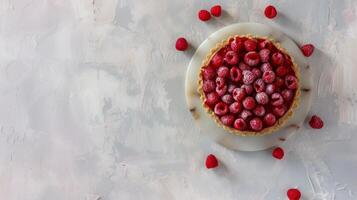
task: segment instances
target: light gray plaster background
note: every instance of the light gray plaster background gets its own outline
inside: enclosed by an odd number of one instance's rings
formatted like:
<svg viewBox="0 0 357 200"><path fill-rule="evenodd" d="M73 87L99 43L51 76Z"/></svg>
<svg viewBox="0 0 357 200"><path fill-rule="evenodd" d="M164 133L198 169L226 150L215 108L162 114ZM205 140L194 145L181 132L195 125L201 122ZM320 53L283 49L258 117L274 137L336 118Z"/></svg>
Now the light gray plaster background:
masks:
<svg viewBox="0 0 357 200"><path fill-rule="evenodd" d="M279 18L272 20L266 19L262 13L268 1L248 0L226 0L220 2L226 13L221 17L204 24L196 19L198 9L208 9L218 1L168 0L0 0L0 200L116 200L199 199L277 200L286 199L285 192L289 187L299 187L305 200L357 200L357 94L357 2L353 0L282 0L270 1L279 11ZM248 21L268 24L281 29L299 43L311 42L318 48L309 60L314 71L316 86L311 114L319 114L327 124L323 130L312 130L306 125L292 138L283 145L287 155L283 161L272 159L270 150L250 153L232 151L208 141L202 143L202 136L186 108L184 93L184 79L186 68L195 48L211 33L228 24ZM204 159L209 152L219 156L221 167L215 170L205 170ZM183 53L174 50L174 42L178 36L185 36L194 48Z"/></svg>

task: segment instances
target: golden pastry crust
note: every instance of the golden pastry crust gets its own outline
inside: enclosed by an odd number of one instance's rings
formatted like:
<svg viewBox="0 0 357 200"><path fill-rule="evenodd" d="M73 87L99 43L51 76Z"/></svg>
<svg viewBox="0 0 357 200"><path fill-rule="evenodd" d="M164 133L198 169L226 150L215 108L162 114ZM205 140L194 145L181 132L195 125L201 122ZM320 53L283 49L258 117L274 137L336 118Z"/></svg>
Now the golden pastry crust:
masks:
<svg viewBox="0 0 357 200"><path fill-rule="evenodd" d="M231 133L242 136L261 136L273 133L282 128L293 115L294 111L298 106L300 102L301 91L300 76L299 68L298 67L294 60L280 44L276 42L271 38L265 37L254 37L250 35L234 35L223 41L217 44L216 47L212 48L209 53L203 61L201 67L198 79L198 93L200 94L200 98L203 106L208 113L214 120L218 126ZM213 110L208 107L204 102L205 96L202 88L203 84L202 69L209 64L212 58L215 54L217 52L224 47L229 44L230 41L237 37L244 37L252 39L263 39L268 40L273 43L276 47L278 49L282 52L290 57L292 64L292 69L294 70L296 78L298 79L298 87L296 90L294 98L292 103L288 111L282 117L278 119L274 126L269 127L265 128L260 131L241 131L227 126L223 124L218 117L214 114Z"/></svg>

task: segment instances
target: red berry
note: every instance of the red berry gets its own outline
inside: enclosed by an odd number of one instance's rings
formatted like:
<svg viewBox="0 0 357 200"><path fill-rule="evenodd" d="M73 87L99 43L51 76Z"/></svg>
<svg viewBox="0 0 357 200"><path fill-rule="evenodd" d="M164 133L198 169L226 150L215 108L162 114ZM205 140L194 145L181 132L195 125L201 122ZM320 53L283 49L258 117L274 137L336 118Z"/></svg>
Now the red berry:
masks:
<svg viewBox="0 0 357 200"><path fill-rule="evenodd" d="M281 52L277 52L273 54L271 58L272 59L272 63L276 66L282 65L283 64L285 59L284 58L283 54L279 53Z"/></svg>
<svg viewBox="0 0 357 200"><path fill-rule="evenodd" d="M297 89L298 85L298 81L296 77L291 75L289 75L285 77L285 85L286 85L288 89Z"/></svg>
<svg viewBox="0 0 357 200"><path fill-rule="evenodd" d="M243 110L240 114L240 117L245 120L246 120L253 115L251 111L247 110Z"/></svg>
<svg viewBox="0 0 357 200"><path fill-rule="evenodd" d="M176 50L181 51L185 51L188 47L188 43L186 39L182 37L181 37L177 39L175 47L176 47Z"/></svg>
<svg viewBox="0 0 357 200"><path fill-rule="evenodd" d="M259 51L260 59L261 61L265 63L269 62L270 56L270 50L268 49L263 49Z"/></svg>
<svg viewBox="0 0 357 200"><path fill-rule="evenodd" d="M243 101L243 107L249 110L255 109L254 108L256 105L254 98L249 96L250 97L246 97Z"/></svg>
<svg viewBox="0 0 357 200"><path fill-rule="evenodd" d="M284 100L284 101L288 101L292 99L293 95L293 94L292 90L286 89L281 92L283 93L281 93Z"/></svg>
<svg viewBox="0 0 357 200"><path fill-rule="evenodd" d="M235 67L232 67L230 70L230 75L231 79L233 82L237 82L241 80L242 78L242 72L239 68Z"/></svg>
<svg viewBox="0 0 357 200"><path fill-rule="evenodd" d="M265 92L269 95L273 94L276 90L276 86L273 84L268 84L266 87L266 88Z"/></svg>
<svg viewBox="0 0 357 200"><path fill-rule="evenodd" d="M246 84L252 84L255 80L256 78L255 74L250 71L246 70L244 71L243 72L243 83Z"/></svg>
<svg viewBox="0 0 357 200"><path fill-rule="evenodd" d="M269 98L267 94L264 92L260 92L256 94L255 98L258 104L264 105L268 103L269 102Z"/></svg>
<svg viewBox="0 0 357 200"><path fill-rule="evenodd" d="M227 104L223 103L224 102L220 102L216 104L214 108L214 113L217 115L221 116L227 114L228 110L228 108Z"/></svg>
<svg viewBox="0 0 357 200"><path fill-rule="evenodd" d="M234 114L236 114L240 112L241 112L242 108L241 103L237 102L232 103L229 107L229 111Z"/></svg>
<svg viewBox="0 0 357 200"><path fill-rule="evenodd" d="M253 91L254 90L252 85L242 85L241 88L245 90L246 94L248 94L248 95L252 93Z"/></svg>
<svg viewBox="0 0 357 200"><path fill-rule="evenodd" d="M205 102L208 106L212 107L219 102L220 98L218 94L215 92L210 92L212 93L208 93L206 96L206 100Z"/></svg>
<svg viewBox="0 0 357 200"><path fill-rule="evenodd" d="M236 52L240 52L244 47L244 43L242 39L241 38L237 38L231 42L231 46L230 44L232 50Z"/></svg>
<svg viewBox="0 0 357 200"><path fill-rule="evenodd" d="M246 95L246 91L244 89L240 88L235 88L232 93L233 94L233 98L237 101L243 101Z"/></svg>
<svg viewBox="0 0 357 200"><path fill-rule="evenodd" d="M224 61L227 63L231 65L236 65L238 63L239 59L238 54L236 52L232 51L229 51L225 54Z"/></svg>
<svg viewBox="0 0 357 200"><path fill-rule="evenodd" d="M223 59L221 55L217 54L212 58L212 62L213 66L217 67L216 68L221 66L223 63Z"/></svg>
<svg viewBox="0 0 357 200"><path fill-rule="evenodd" d="M220 118L220 119L223 124L227 126L232 126L233 124L235 119L233 115L225 115Z"/></svg>
<svg viewBox="0 0 357 200"><path fill-rule="evenodd" d="M216 87L216 91L219 96L222 96L226 94L227 92L228 86L226 85L224 85L220 87L217 85Z"/></svg>
<svg viewBox="0 0 357 200"><path fill-rule="evenodd" d="M253 111L255 115L260 117L264 116L264 115L266 111L264 107L260 105L258 105Z"/></svg>
<svg viewBox="0 0 357 200"><path fill-rule="evenodd" d="M309 123L310 126L315 129L321 129L324 125L324 123L321 118L315 115L313 115L310 120Z"/></svg>
<svg viewBox="0 0 357 200"><path fill-rule="evenodd" d="M281 94L277 93L273 93L271 96L271 104L274 106L280 106L284 103L283 96L282 98Z"/></svg>
<svg viewBox="0 0 357 200"><path fill-rule="evenodd" d="M301 49L302 52L304 56L308 57L311 56L314 50L314 46L311 44L306 44L302 46Z"/></svg>
<svg viewBox="0 0 357 200"><path fill-rule="evenodd" d="M275 79L275 77L276 77L274 72L272 71L265 71L263 74L263 78L264 82L269 83L273 83Z"/></svg>
<svg viewBox="0 0 357 200"><path fill-rule="evenodd" d="M245 123L244 119L240 118L237 118L234 122L234 128L235 128L242 131L246 129L246 121Z"/></svg>
<svg viewBox="0 0 357 200"><path fill-rule="evenodd" d="M301 194L299 190L294 188L292 188L287 191L287 195L289 199L290 200L299 200L301 198Z"/></svg>
<svg viewBox="0 0 357 200"><path fill-rule="evenodd" d="M221 6L220 5L216 5L212 7L211 10L210 9L212 15L216 17L222 16L221 15Z"/></svg>
<svg viewBox="0 0 357 200"><path fill-rule="evenodd" d="M270 126L274 125L276 121L276 117L271 113L269 113L265 115L264 119L264 123L269 126Z"/></svg>
<svg viewBox="0 0 357 200"><path fill-rule="evenodd" d="M273 70L272 69L272 67L270 63L263 63L260 68L262 72L269 71Z"/></svg>
<svg viewBox="0 0 357 200"><path fill-rule="evenodd" d="M211 16L209 12L206 10L200 10L198 13L198 18L202 21L206 21L210 20Z"/></svg>
<svg viewBox="0 0 357 200"><path fill-rule="evenodd" d="M239 63L239 69L242 71L247 70L251 70L251 67L242 61L242 62Z"/></svg>
<svg viewBox="0 0 357 200"><path fill-rule="evenodd" d="M261 70L257 69L259 68L254 68L250 71L253 73L254 73L257 78L262 76L262 74Z"/></svg>
<svg viewBox="0 0 357 200"><path fill-rule="evenodd" d="M284 106L278 106L273 108L273 112L275 115L280 117L284 115L286 111L286 107Z"/></svg>
<svg viewBox="0 0 357 200"><path fill-rule="evenodd" d="M269 40L263 40L265 41L261 41L258 45L258 49L260 50L266 48L270 50L271 50L273 45L272 44Z"/></svg>
<svg viewBox="0 0 357 200"><path fill-rule="evenodd" d="M217 72L218 76L224 78L228 78L230 74L230 72L229 68L225 66L222 66L218 68Z"/></svg>
<svg viewBox="0 0 357 200"><path fill-rule="evenodd" d="M258 65L260 61L260 57L258 53L254 51L251 51L247 53L244 56L244 62L250 66L254 66Z"/></svg>
<svg viewBox="0 0 357 200"><path fill-rule="evenodd" d="M261 79L257 79L254 83L253 86L255 90L257 93L265 91L265 85L264 81L260 78Z"/></svg>
<svg viewBox="0 0 357 200"><path fill-rule="evenodd" d="M222 98L221 98L223 102L229 105L233 103L234 101L233 97L231 96L233 95L228 94L224 94L226 95L222 96Z"/></svg>
<svg viewBox="0 0 357 200"><path fill-rule="evenodd" d="M214 81L210 80L205 80L204 79L202 88L204 92L208 93L214 91L216 86Z"/></svg>
<svg viewBox="0 0 357 200"><path fill-rule="evenodd" d="M251 120L250 123L251 128L256 131L260 131L263 127L263 123L262 123L261 119L257 118L255 118Z"/></svg>
<svg viewBox="0 0 357 200"><path fill-rule="evenodd" d="M284 77L287 73L288 75L289 69L289 68L285 66L281 65L283 66L279 66L276 70L276 75L280 77Z"/></svg>
<svg viewBox="0 0 357 200"><path fill-rule="evenodd" d="M214 168L218 166L219 164L217 159L213 154L209 154L206 159L206 160L205 164L207 169Z"/></svg>
<svg viewBox="0 0 357 200"><path fill-rule="evenodd" d="M257 47L257 43L256 40L251 39L247 39L244 43L245 50L248 51L255 51Z"/></svg>
<svg viewBox="0 0 357 200"><path fill-rule="evenodd" d="M264 13L267 18L271 19L275 17L276 17L277 13L277 11L275 7L271 5L270 5L266 7Z"/></svg>
<svg viewBox="0 0 357 200"><path fill-rule="evenodd" d="M202 75L204 80L213 80L215 78L216 74L215 70L213 68L209 67L205 67L204 69L203 67Z"/></svg>
<svg viewBox="0 0 357 200"><path fill-rule="evenodd" d="M216 86L219 87L223 87L226 83L225 79L221 77L217 77L216 80Z"/></svg>
<svg viewBox="0 0 357 200"><path fill-rule="evenodd" d="M272 156L276 158L277 159L282 159L284 156L284 152L282 148L278 147L274 149L272 153Z"/></svg>
<svg viewBox="0 0 357 200"><path fill-rule="evenodd" d="M274 84L275 86L279 88L280 87L284 85L284 80L279 77L276 77Z"/></svg>
<svg viewBox="0 0 357 200"><path fill-rule="evenodd" d="M233 93L233 91L236 87L237 89L237 86L233 84L229 84L228 87L228 93Z"/></svg>

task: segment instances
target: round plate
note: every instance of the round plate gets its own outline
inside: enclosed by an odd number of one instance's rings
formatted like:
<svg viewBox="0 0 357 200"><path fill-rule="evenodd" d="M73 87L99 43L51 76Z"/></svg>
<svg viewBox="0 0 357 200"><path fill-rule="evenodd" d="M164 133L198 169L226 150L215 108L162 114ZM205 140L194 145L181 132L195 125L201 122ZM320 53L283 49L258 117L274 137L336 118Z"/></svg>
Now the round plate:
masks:
<svg viewBox="0 0 357 200"><path fill-rule="evenodd" d="M210 35L198 48L190 61L186 76L185 88L185 92L188 108L203 134L212 140L228 148L243 151L256 151L266 149L280 144L299 129L307 114L310 109L312 93L312 77L311 70L299 48L289 37L280 31L272 27L263 24L255 23L238 23L223 28ZM217 126L214 121L203 108L199 95L197 91L198 85L197 81L201 65L206 56L215 45L233 35L245 35L250 34L254 36L263 37L268 37L272 38L277 42L281 44L293 58L300 70L301 78L301 99L300 104L286 125L279 130L271 134L262 136L241 136L232 134Z"/></svg>

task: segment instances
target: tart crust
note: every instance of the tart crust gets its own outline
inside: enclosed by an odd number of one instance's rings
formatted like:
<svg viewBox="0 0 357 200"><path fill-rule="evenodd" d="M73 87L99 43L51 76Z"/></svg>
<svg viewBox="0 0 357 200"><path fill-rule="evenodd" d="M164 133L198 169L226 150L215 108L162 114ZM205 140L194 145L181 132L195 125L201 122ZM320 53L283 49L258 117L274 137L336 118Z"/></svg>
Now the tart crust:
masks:
<svg viewBox="0 0 357 200"><path fill-rule="evenodd" d="M274 41L274 39L267 37L261 37L249 35L235 35L231 36L217 44L214 48L212 48L202 63L198 79L198 93L200 94L200 98L202 103L202 105L207 112L214 120L217 125L227 131L233 134L243 136L261 136L265 135L270 134L277 131L282 128L293 115L295 110L298 106L300 102L301 91L300 74L299 69L293 58L287 52L280 44ZM215 54L217 52L228 44L232 40L237 37L244 37L252 39L263 39L268 40L274 44L276 48L282 52L290 57L292 64L292 68L298 81L298 87L296 90L293 101L288 111L280 118L276 121L275 125L263 129L259 131L241 131L234 128L229 127L223 124L218 117L214 114L213 110L208 107L204 102L205 98L205 95L202 88L203 84L202 69L209 64L212 58Z"/></svg>

